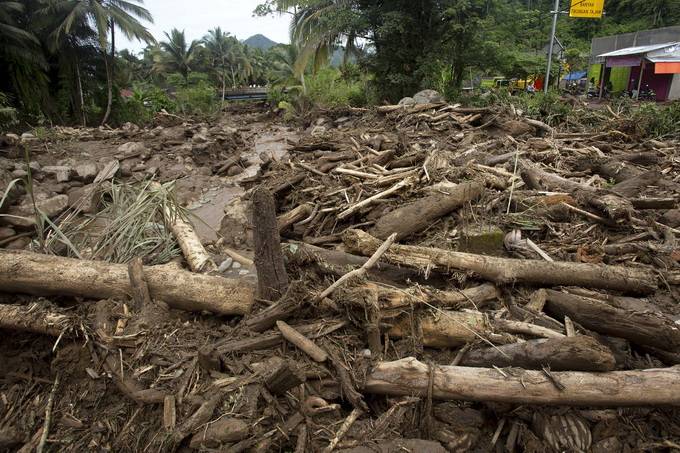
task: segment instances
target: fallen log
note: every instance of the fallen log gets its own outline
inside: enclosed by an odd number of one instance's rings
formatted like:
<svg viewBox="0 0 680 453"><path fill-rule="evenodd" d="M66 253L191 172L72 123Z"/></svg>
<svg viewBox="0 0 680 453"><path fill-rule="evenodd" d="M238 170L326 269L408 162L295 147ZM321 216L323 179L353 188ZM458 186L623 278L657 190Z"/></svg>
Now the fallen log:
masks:
<svg viewBox="0 0 680 453"><path fill-rule="evenodd" d="M536 166L525 161L522 161L521 168L521 176L527 186L534 189L543 190L555 190L564 191L576 194L579 199L607 215L607 217L613 220L625 220L630 218L633 210L632 204L620 194L603 190L598 190L597 188L569 180L556 174L545 171Z"/></svg>
<svg viewBox="0 0 680 453"><path fill-rule="evenodd" d="M425 346L436 348L446 348L455 347L485 339L495 344L512 342L512 338L495 334L484 313L474 312L444 311L433 314L427 313L413 317L406 315L401 317L398 321L388 332L389 337L402 338L411 338L418 339Z"/></svg>
<svg viewBox="0 0 680 453"><path fill-rule="evenodd" d="M624 180L614 185L611 189L611 191L619 195L627 197L633 197L638 195L644 188L657 182L661 177L661 173L655 169Z"/></svg>
<svg viewBox="0 0 680 453"><path fill-rule="evenodd" d="M625 406L680 406L680 367L626 371L614 371L601 373L564 371L547 374L541 371L515 369L513 373L502 374L495 369L454 366L429 366L410 357L396 361L378 363L368 374L363 391L369 393L396 396L412 396L427 397L430 388L432 398L439 400L456 400L529 404L614 407Z"/></svg>
<svg viewBox="0 0 680 453"><path fill-rule="evenodd" d="M21 251L0 250L0 291L12 293L24 293L36 295L56 295L77 296L93 299L118 298L128 298L133 293L126 265L53 256ZM152 298L164 301L171 307L190 311L201 311L205 310L222 315L243 315L250 311L253 300L253 289L251 285L242 281L193 273L170 265L147 266L143 269Z"/></svg>
<svg viewBox="0 0 680 453"><path fill-rule="evenodd" d="M504 345L468 351L463 357L461 365L473 367L517 367L527 369L541 369L548 366L551 371L611 371L615 369L615 358L611 351L592 337L586 336L575 336L571 337L529 340L525 342Z"/></svg>
<svg viewBox="0 0 680 453"><path fill-rule="evenodd" d="M498 291L494 284L488 283L478 286L456 291L447 291L418 287L413 289L409 288L404 290L372 282L368 282L359 289L372 290L376 292L378 299L378 307L382 310L390 310L412 306L417 307L424 307L434 306L452 308L478 308L490 301L498 299Z"/></svg>
<svg viewBox="0 0 680 453"><path fill-rule="evenodd" d="M637 311L618 308L598 300L582 296L570 294L552 290L546 290L546 310L554 315L562 317L566 316L586 328L604 334L626 339L637 344L674 352L680 348L680 328L668 317L661 313L646 311Z"/></svg>
<svg viewBox="0 0 680 453"><path fill-rule="evenodd" d="M433 268L447 271L451 269L474 272L481 277L499 284L506 284L514 282L557 286L562 285L609 289L639 293L649 293L657 289L656 275L648 269L598 264L512 259L450 251L434 248L400 245L395 244L383 255L383 259L393 264L425 269ZM350 228L343 235L343 241L351 251L367 255L374 253L382 242L365 232Z"/></svg>
<svg viewBox="0 0 680 453"><path fill-rule="evenodd" d="M74 327L75 323L71 318L66 315L45 310L35 304L29 306L0 304L0 329L4 329L31 332L51 336L58 336L63 332Z"/></svg>
<svg viewBox="0 0 680 453"><path fill-rule="evenodd" d="M379 218L371 231L372 236L385 239L393 233L397 232L397 239L401 239L428 228L434 221L471 201L478 199L481 195L484 188L482 183L473 181L459 184L447 194L437 194L428 196L402 206Z"/></svg>
<svg viewBox="0 0 680 453"><path fill-rule="evenodd" d="M287 229L292 225L305 219L312 213L313 208L312 204L308 203L304 203L277 217L277 221L279 233L281 233Z"/></svg>
<svg viewBox="0 0 680 453"><path fill-rule="evenodd" d="M677 205L677 200L674 198L629 198L634 208L639 210L650 209L674 209Z"/></svg>
<svg viewBox="0 0 680 453"><path fill-rule="evenodd" d="M353 269L361 267L369 258L355 255L338 250L331 250L304 243L287 243L283 248L287 258L291 262L300 265L315 263L321 272L338 277L340 277ZM416 270L403 268L389 264L378 262L375 266L368 270L367 277L372 280L386 283L403 282L408 280L426 285L429 281Z"/></svg>

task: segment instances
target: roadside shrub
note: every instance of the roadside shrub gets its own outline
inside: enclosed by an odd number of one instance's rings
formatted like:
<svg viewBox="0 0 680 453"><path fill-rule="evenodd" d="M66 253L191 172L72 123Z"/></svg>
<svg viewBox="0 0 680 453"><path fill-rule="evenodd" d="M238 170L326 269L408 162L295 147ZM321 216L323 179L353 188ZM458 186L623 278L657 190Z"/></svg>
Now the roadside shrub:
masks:
<svg viewBox="0 0 680 453"><path fill-rule="evenodd" d="M200 81L194 85L184 88L178 89L175 94L177 110L184 115L210 115L216 113L219 109L220 104L217 101L217 94L215 88L208 82L204 81Z"/></svg>
<svg viewBox="0 0 680 453"><path fill-rule="evenodd" d="M638 135L642 137L657 138L672 135L678 135L680 132L680 102L676 101L667 105L659 105L653 102L641 104L639 108L632 113L632 122Z"/></svg>
<svg viewBox="0 0 680 453"><path fill-rule="evenodd" d="M17 110L11 106L10 98L7 94L0 92L0 130L4 131L8 128L17 124L18 122Z"/></svg>
<svg viewBox="0 0 680 453"><path fill-rule="evenodd" d="M366 104L367 100L364 81L350 77L344 76L338 69L330 67L325 67L320 70L313 76L308 78L307 83L307 95L314 103L324 107L357 106L362 106Z"/></svg>

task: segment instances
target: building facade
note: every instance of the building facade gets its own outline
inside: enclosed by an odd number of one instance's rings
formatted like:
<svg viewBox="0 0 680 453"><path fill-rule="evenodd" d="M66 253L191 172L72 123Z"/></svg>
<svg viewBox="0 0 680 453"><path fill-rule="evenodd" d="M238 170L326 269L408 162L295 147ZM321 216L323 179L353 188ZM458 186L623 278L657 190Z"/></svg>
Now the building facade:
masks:
<svg viewBox="0 0 680 453"><path fill-rule="evenodd" d="M652 30L648 30L593 39L591 45L590 65L587 77L599 86L609 86L614 94L626 91L636 93L652 90L656 93L656 100L661 101L680 99L680 25Z"/></svg>

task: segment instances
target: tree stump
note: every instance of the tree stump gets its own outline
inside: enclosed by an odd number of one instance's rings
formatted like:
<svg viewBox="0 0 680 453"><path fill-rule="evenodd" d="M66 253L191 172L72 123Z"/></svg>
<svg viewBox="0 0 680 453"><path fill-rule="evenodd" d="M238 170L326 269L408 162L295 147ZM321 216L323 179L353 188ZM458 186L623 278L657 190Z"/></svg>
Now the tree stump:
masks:
<svg viewBox="0 0 680 453"><path fill-rule="evenodd" d="M288 286L288 279L280 246L280 240L274 200L270 192L264 186L255 190L253 196L253 216L254 232L255 262L258 278L258 297L263 300L276 301L284 294Z"/></svg>

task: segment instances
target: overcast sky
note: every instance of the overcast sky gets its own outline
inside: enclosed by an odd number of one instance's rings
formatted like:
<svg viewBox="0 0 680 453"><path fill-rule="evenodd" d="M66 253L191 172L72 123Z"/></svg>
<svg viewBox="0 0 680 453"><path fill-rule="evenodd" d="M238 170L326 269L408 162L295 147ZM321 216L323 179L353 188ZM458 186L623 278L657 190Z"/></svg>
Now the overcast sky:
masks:
<svg viewBox="0 0 680 453"><path fill-rule="evenodd" d="M208 30L218 26L242 40L259 33L279 43L285 43L289 42L288 35L289 16L259 17L253 17L253 11L260 2L259 0L145 0L144 5L154 17L154 24L145 24L157 40L162 40L164 36L163 32L176 28L180 30L184 29L189 40L202 38ZM145 46L137 41L130 42L126 40L124 36L117 34L117 48L128 48L134 51L139 51Z"/></svg>

